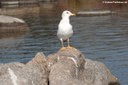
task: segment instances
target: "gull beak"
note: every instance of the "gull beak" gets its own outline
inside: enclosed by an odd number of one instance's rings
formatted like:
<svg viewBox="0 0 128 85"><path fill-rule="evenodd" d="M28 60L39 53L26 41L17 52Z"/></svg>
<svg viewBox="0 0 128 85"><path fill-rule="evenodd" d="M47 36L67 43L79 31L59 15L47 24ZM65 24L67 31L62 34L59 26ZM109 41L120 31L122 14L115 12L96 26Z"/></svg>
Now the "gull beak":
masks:
<svg viewBox="0 0 128 85"><path fill-rule="evenodd" d="M76 14L72 13L71 12L71 16L76 16Z"/></svg>

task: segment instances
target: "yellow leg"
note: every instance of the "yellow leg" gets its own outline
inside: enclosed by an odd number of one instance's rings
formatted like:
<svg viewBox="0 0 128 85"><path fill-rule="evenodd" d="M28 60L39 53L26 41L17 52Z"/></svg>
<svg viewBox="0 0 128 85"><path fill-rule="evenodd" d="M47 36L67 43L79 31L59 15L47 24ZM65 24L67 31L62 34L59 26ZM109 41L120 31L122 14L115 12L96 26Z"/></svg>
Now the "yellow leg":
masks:
<svg viewBox="0 0 128 85"><path fill-rule="evenodd" d="M66 49L66 47L64 47L63 40L64 39L60 39L62 47L60 50L62 51Z"/></svg>
<svg viewBox="0 0 128 85"><path fill-rule="evenodd" d="M70 42L69 37L67 40L68 44L67 48L73 48L70 46Z"/></svg>
<svg viewBox="0 0 128 85"><path fill-rule="evenodd" d="M63 40L64 39L60 39L62 47L63 48L64 47Z"/></svg>

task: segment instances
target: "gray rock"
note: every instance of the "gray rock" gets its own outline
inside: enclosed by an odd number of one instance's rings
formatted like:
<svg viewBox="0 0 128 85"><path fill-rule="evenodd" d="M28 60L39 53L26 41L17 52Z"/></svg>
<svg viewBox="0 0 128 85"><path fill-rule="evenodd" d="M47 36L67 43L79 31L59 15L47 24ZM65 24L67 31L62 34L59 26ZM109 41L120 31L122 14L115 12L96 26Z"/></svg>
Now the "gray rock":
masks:
<svg viewBox="0 0 128 85"><path fill-rule="evenodd" d="M96 61L93 61L89 59L85 59L85 56L78 50L74 48L66 48L68 49L58 51L58 52L50 55L48 55L47 60L42 52L37 53L37 54L32 60L25 64L21 63L16 63L0 64L0 85L120 85L116 77L111 74L111 73L104 64Z"/></svg>
<svg viewBox="0 0 128 85"><path fill-rule="evenodd" d="M42 53L38 53L35 57L36 58L31 59L33 60L27 63L28 64L17 63L1 64L0 67L0 85L48 85L48 72L46 66L46 61L45 57Z"/></svg>
<svg viewBox="0 0 128 85"><path fill-rule="evenodd" d="M29 29L26 23L24 23L26 22L21 19L14 17L8 16L0 15L0 33L7 33L5 34L11 33L24 32L29 30Z"/></svg>
<svg viewBox="0 0 128 85"><path fill-rule="evenodd" d="M77 15L84 16L93 16L104 15L108 15L115 14L117 13L109 10L90 10L88 11L81 11L77 12Z"/></svg>
<svg viewBox="0 0 128 85"><path fill-rule="evenodd" d="M0 23L24 23L26 22L21 19L9 16L1 15L0 16Z"/></svg>
<svg viewBox="0 0 128 85"><path fill-rule="evenodd" d="M83 59L85 58L81 52L76 49L72 48L70 48L63 51L58 51L57 53L48 56L48 62L47 60L48 66L49 71L50 69L49 80L50 85L111 85L119 85L119 84L116 77L114 77L106 67L105 65L99 62L90 60L88 59ZM115 84L116 83L118 84Z"/></svg>

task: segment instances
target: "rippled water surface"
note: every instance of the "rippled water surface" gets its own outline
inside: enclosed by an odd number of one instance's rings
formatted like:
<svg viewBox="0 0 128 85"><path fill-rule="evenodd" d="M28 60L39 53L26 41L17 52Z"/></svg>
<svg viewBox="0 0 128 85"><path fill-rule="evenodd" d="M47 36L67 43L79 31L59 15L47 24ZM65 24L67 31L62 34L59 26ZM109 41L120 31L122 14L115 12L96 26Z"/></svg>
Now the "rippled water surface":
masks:
<svg viewBox="0 0 128 85"><path fill-rule="evenodd" d="M124 11L124 13L114 15L100 16L90 16L92 17L86 16L81 16L71 17L71 22L73 26L74 34L71 39L71 45L83 52L87 58L99 61L104 63L117 78L118 78L122 85L128 85L128 13ZM38 14L27 14L23 16L16 16L24 19L30 28L30 30L23 35L17 36L4 37L0 38L0 63L17 62L26 62L30 60L34 57L37 52L43 52L46 56L57 51L61 46L59 41L56 35L57 30L57 26L61 18L60 16L60 11L58 15L56 15L56 14L54 10L50 13L54 13L46 17L45 12L47 15L47 11L42 12ZM52 15L54 14L55 16Z"/></svg>

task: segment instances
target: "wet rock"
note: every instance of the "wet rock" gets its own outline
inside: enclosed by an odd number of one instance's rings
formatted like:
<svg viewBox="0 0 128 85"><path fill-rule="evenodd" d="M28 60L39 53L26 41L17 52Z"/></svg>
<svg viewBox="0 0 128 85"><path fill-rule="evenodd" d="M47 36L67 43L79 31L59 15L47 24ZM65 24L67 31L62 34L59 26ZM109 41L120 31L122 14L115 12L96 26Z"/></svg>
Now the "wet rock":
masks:
<svg viewBox="0 0 128 85"><path fill-rule="evenodd" d="M29 30L27 24L25 23L26 22L21 19L13 17L8 16L0 15L0 33L15 33L13 32L17 33L15 32L21 32L28 31Z"/></svg>
<svg viewBox="0 0 128 85"><path fill-rule="evenodd" d="M49 81L50 85L111 85L109 84L113 85L118 82L116 77L114 77L106 67L105 65L99 62L90 60L89 59L85 59L84 55L79 51L78 50L73 48L70 48L63 51L59 51L56 53L48 56L47 65L48 63L49 73ZM120 83L116 84L119 85L119 84ZM111 84L112 83L114 84Z"/></svg>
<svg viewBox="0 0 128 85"><path fill-rule="evenodd" d="M48 72L46 66L45 62L46 63L45 55L44 57L43 53L39 53L34 57L36 58L31 59L33 60L27 63L28 64L17 63L1 64L0 65L0 85L49 85L47 84L48 80Z"/></svg>

